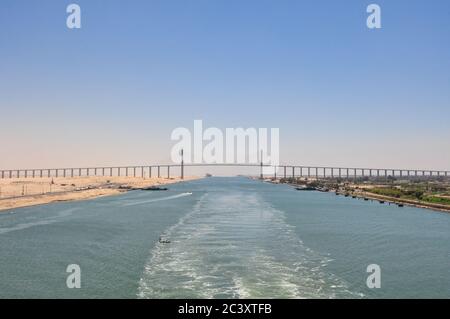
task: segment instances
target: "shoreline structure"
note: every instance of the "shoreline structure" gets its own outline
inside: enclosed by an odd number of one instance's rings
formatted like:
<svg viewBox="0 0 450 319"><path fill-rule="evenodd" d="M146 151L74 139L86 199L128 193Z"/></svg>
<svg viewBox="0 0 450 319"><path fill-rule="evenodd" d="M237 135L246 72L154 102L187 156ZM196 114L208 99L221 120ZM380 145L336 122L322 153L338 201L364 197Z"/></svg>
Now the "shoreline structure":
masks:
<svg viewBox="0 0 450 319"><path fill-rule="evenodd" d="M117 195L132 190L136 190L148 187L166 185L198 179L201 177L189 176L185 176L183 180L179 177L166 178L158 177L151 178L135 177L109 177L91 176L89 177L75 177L23 178L0 179L0 214L7 210L64 201L74 201L91 199L99 197Z"/></svg>

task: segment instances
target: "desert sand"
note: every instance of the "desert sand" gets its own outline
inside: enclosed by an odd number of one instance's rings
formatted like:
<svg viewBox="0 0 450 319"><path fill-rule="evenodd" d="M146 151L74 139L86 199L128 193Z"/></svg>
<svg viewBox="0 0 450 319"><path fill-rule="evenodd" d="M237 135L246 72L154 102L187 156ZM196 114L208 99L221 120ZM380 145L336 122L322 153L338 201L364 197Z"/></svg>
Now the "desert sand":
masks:
<svg viewBox="0 0 450 319"><path fill-rule="evenodd" d="M113 195L122 193L134 188L139 188L151 186L164 185L182 181L179 177L169 178L116 177L100 177L93 176L89 177L59 178L22 178L0 179L0 211L16 208L44 204L59 201L67 201L88 199L103 196ZM184 181L196 179L198 177L185 177Z"/></svg>

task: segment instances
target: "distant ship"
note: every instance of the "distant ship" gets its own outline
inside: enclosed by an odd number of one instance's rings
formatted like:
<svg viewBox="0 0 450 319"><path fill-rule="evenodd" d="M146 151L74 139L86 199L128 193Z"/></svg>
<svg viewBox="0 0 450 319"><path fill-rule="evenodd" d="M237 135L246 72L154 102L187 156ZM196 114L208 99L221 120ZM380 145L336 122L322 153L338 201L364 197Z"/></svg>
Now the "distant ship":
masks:
<svg viewBox="0 0 450 319"><path fill-rule="evenodd" d="M151 186L149 187L140 188L142 189L140 190L149 191L165 191L169 189L164 187Z"/></svg>
<svg viewBox="0 0 450 319"><path fill-rule="evenodd" d="M205 177L211 177L214 175L207 173L206 173Z"/></svg>

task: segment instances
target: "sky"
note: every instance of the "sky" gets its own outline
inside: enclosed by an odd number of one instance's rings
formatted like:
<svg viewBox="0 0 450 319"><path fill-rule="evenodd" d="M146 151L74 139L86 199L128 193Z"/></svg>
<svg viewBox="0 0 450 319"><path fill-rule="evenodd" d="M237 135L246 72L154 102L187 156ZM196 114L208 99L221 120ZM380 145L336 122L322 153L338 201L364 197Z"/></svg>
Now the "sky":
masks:
<svg viewBox="0 0 450 319"><path fill-rule="evenodd" d="M169 138L176 127L193 128L193 120L203 120L204 127L231 128L280 128L280 162L288 164L450 170L450 2L446 0L346 1L318 0L303 1L273 0L155 0L147 1L57 0L49 1L1 0L0 8L0 169L51 167L66 167L171 163L170 152L175 142ZM374 2L381 7L382 29L368 29L366 7ZM66 8L72 2L81 7L81 29L68 29Z"/></svg>

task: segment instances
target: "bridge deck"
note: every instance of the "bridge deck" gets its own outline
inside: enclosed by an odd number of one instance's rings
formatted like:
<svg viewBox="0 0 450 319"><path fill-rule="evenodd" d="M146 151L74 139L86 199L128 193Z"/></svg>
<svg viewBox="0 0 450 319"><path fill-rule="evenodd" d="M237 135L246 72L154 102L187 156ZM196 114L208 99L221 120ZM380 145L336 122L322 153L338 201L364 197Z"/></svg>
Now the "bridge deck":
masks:
<svg viewBox="0 0 450 319"><path fill-rule="evenodd" d="M190 167L236 167L259 168L261 176L290 177L340 178L377 177L446 177L450 176L450 171L424 169L366 168L322 166L286 165L279 165L275 166L267 164L247 163L234 163L230 164L220 163L207 163L201 164L190 163L186 164L170 164L148 165L124 166L84 167L70 168L50 168L16 169L0 170L0 178L17 178L22 177L26 178L47 177L65 177L88 176L122 176L151 177L153 172L155 176L162 177L163 169L169 179L171 175L171 168L178 168L179 176L184 177L184 169ZM262 168L273 168L271 175L263 172Z"/></svg>

